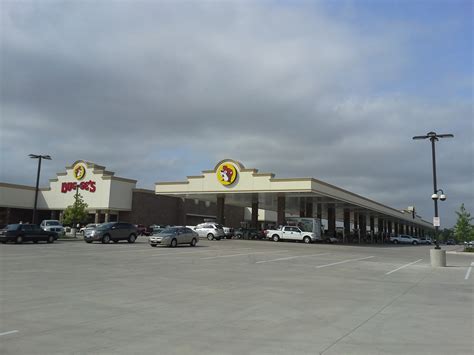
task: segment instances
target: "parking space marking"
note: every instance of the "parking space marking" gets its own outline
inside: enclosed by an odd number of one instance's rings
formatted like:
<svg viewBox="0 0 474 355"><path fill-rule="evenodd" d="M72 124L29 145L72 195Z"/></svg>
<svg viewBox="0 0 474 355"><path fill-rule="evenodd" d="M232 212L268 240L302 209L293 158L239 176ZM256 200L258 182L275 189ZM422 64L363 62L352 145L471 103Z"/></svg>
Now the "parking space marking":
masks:
<svg viewBox="0 0 474 355"><path fill-rule="evenodd" d="M295 258L308 257L325 255L329 255L331 253L318 253L320 254L316 254L304 255L294 256L282 258L275 259L269 260L260 261L256 262L257 264L264 263L279 261L286 260L290 260Z"/></svg>
<svg viewBox="0 0 474 355"><path fill-rule="evenodd" d="M376 257L374 256L371 256L367 257L354 259L350 259L338 262L322 265L316 266L317 269L331 266L341 264L347 263L353 261L357 261L364 260Z"/></svg>
<svg viewBox="0 0 474 355"><path fill-rule="evenodd" d="M172 252L156 253L151 256L168 256L186 254L194 254L208 252L212 252L223 251L220 249L213 249L209 250L202 250L183 252ZM230 249L229 251L231 251Z"/></svg>
<svg viewBox="0 0 474 355"><path fill-rule="evenodd" d="M472 267L474 266L474 262L471 262L471 266L468 269L465 276L465 280L468 280L470 276L471 270L472 272Z"/></svg>
<svg viewBox="0 0 474 355"><path fill-rule="evenodd" d="M246 253L234 254L228 255L222 255L210 257L201 258L201 260L206 260L220 258L233 257L237 256L241 256L257 254L265 253L269 254L274 253L279 253L289 251L287 250L283 250L279 251L272 251L274 252L265 251L260 252Z"/></svg>
<svg viewBox="0 0 474 355"><path fill-rule="evenodd" d="M423 260L424 259L420 259L418 260L417 260L413 262L406 264L398 268L386 273L385 275L388 275L393 273L404 268L419 262Z"/></svg>
<svg viewBox="0 0 474 355"><path fill-rule="evenodd" d="M15 333L20 332L17 330L11 330L13 331L9 331L1 333L0 332L0 336L2 336Z"/></svg>

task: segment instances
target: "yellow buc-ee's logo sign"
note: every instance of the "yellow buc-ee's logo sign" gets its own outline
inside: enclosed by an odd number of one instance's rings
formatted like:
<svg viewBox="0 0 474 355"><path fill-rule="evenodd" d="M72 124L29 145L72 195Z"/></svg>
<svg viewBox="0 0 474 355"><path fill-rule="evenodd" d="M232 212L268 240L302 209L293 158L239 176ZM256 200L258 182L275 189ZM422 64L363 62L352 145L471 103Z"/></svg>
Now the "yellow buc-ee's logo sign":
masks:
<svg viewBox="0 0 474 355"><path fill-rule="evenodd" d="M76 180L81 180L85 177L86 171L86 169L84 165L80 164L76 164L73 169L74 176Z"/></svg>
<svg viewBox="0 0 474 355"><path fill-rule="evenodd" d="M217 178L220 183L225 186L227 186L231 185L236 181L237 175L237 169L234 164L230 163L223 163L218 167L217 172Z"/></svg>

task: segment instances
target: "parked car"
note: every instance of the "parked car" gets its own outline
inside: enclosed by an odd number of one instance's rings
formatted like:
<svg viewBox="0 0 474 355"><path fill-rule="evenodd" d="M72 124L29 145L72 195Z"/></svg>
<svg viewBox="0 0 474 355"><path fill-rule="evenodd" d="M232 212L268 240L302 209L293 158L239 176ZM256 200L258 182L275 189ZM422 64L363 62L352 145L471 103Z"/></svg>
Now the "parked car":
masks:
<svg viewBox="0 0 474 355"><path fill-rule="evenodd" d="M453 239L448 239L446 243L446 245L456 245L456 241Z"/></svg>
<svg viewBox="0 0 474 355"><path fill-rule="evenodd" d="M43 220L40 225L40 226L43 230L48 231L56 232L56 239L57 239L59 235L63 235L65 234L65 230L62 224L57 220Z"/></svg>
<svg viewBox="0 0 474 355"><path fill-rule="evenodd" d="M136 239L138 234L138 230L133 224L121 222L110 222L101 224L94 229L88 230L85 231L84 239L86 243L91 243L94 241L100 241L105 244L110 243L108 242L112 241L116 243L122 240L126 240L130 243L134 243Z"/></svg>
<svg viewBox="0 0 474 355"><path fill-rule="evenodd" d="M420 239L407 235L397 235L399 236L394 236L390 237L390 242L394 243L395 244L409 244L416 245L420 244Z"/></svg>
<svg viewBox="0 0 474 355"><path fill-rule="evenodd" d="M227 239L232 239L232 238L234 235L234 229L229 227L223 227L224 232L226 240Z"/></svg>
<svg viewBox="0 0 474 355"><path fill-rule="evenodd" d="M155 234L149 237L149 243L151 247L155 247L159 244L172 247L175 247L180 244L188 244L194 247L198 242L199 238L199 234L188 227L183 227L179 226L177 227L170 227L166 228Z"/></svg>
<svg viewBox="0 0 474 355"><path fill-rule="evenodd" d="M208 240L220 240L220 239L225 237L223 226L219 224L215 223L203 223L196 226L195 230L201 238L202 237L207 237Z"/></svg>
<svg viewBox="0 0 474 355"><path fill-rule="evenodd" d="M4 229L0 230L0 242L4 244L10 241L19 244L30 241L34 243L38 243L38 241L45 241L48 243L53 243L57 238L57 233L53 231L47 231L43 230L40 226L31 224L8 224Z"/></svg>
<svg viewBox="0 0 474 355"><path fill-rule="evenodd" d="M431 238L429 237L421 237L420 240L420 244L431 244L433 243Z"/></svg>
<svg viewBox="0 0 474 355"><path fill-rule="evenodd" d="M340 240L338 238L331 236L325 236L323 240L324 242L329 243L338 243Z"/></svg>
<svg viewBox="0 0 474 355"><path fill-rule="evenodd" d="M146 225L139 224L134 226L138 229L137 230L138 236L148 236L152 235L153 231L151 228L144 226Z"/></svg>
<svg viewBox="0 0 474 355"><path fill-rule="evenodd" d="M83 235L85 234L86 229L89 229L90 230L95 228L100 225L99 224L91 223L85 226L81 228L80 228L79 232Z"/></svg>
<svg viewBox="0 0 474 355"><path fill-rule="evenodd" d="M266 238L265 232L257 229L255 228L239 228L234 231L234 233L235 237L239 239L261 239Z"/></svg>
<svg viewBox="0 0 474 355"><path fill-rule="evenodd" d="M470 247L474 247L474 240L470 240L472 241L465 241L464 244L465 246Z"/></svg>

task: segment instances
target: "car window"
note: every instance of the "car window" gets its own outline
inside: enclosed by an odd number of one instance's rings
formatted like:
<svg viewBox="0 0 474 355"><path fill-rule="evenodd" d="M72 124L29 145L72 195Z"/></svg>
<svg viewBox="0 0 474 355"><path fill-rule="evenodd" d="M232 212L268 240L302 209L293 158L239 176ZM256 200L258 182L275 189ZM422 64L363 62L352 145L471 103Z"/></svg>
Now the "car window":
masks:
<svg viewBox="0 0 474 355"><path fill-rule="evenodd" d="M193 230L189 228L185 228L185 232L188 233L192 233L193 231Z"/></svg>
<svg viewBox="0 0 474 355"><path fill-rule="evenodd" d="M6 230L10 231L17 230L20 225L18 224L10 224L6 226Z"/></svg>
<svg viewBox="0 0 474 355"><path fill-rule="evenodd" d="M55 226L59 225L59 222L55 221L50 221L46 222L46 225L49 226Z"/></svg>
<svg viewBox="0 0 474 355"><path fill-rule="evenodd" d="M30 225L22 225L21 229L24 231L32 231L32 226Z"/></svg>

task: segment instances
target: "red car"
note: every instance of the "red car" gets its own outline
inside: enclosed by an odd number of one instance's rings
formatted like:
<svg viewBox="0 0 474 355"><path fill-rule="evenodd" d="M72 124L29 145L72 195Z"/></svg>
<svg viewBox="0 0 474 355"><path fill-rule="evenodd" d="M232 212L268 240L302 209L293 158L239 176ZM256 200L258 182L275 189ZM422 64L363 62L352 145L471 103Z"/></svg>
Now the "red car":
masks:
<svg viewBox="0 0 474 355"><path fill-rule="evenodd" d="M151 229L143 225L140 224L136 225L136 226L138 233L139 236L148 236L152 235L152 231Z"/></svg>

